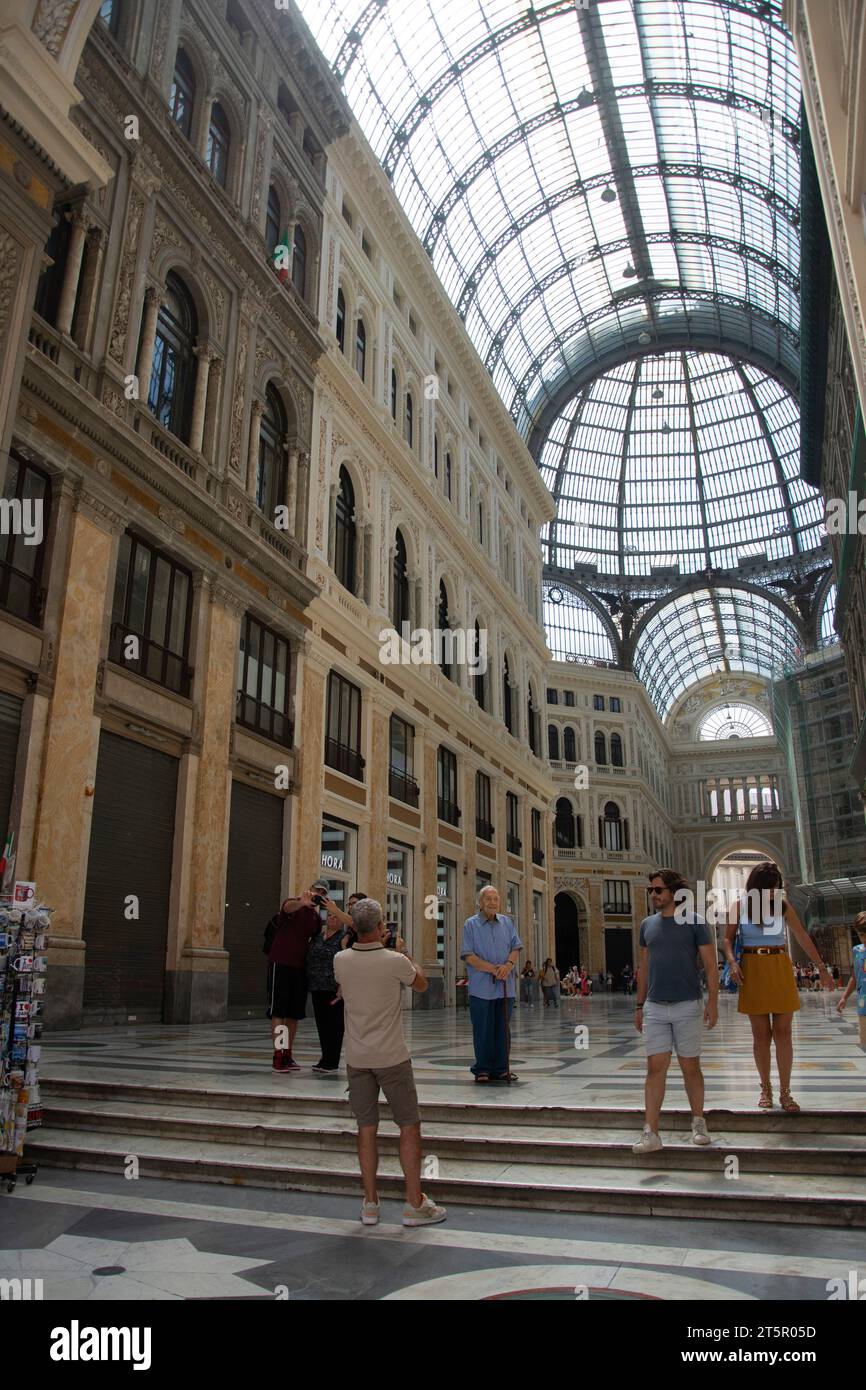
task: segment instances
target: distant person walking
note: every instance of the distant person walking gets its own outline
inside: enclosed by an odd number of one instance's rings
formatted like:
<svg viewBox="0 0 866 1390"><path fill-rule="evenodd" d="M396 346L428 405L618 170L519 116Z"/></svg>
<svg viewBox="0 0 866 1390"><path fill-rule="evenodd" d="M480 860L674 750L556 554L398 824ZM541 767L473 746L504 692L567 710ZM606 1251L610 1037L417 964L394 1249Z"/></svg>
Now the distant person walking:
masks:
<svg viewBox="0 0 866 1390"><path fill-rule="evenodd" d="M531 1007L534 1007L534 1001L536 977L536 973L531 961L528 959L521 973L521 1002Z"/></svg>
<svg viewBox="0 0 866 1390"><path fill-rule="evenodd" d="M666 1078L672 1055L675 1050L692 1112L692 1143L705 1146L711 1143L704 1116L704 1080L700 1065L703 1024L714 1028L718 1017L718 972L712 934L702 918L677 908L676 895L686 889L686 883L676 871L667 869L651 874L648 887L656 911L641 922L639 941L640 953L634 1026L643 1033L647 1056L644 1133L632 1147L635 1154L649 1154L664 1147L658 1131L666 1086ZM704 1007L699 971L699 960L703 965L710 995Z"/></svg>
<svg viewBox="0 0 866 1390"><path fill-rule="evenodd" d="M748 877L744 894L732 904L723 944L732 979L739 985L738 1012L749 1015L753 1038L753 1053L761 1084L758 1108L768 1110L773 1108L771 1076L771 1043L775 1048L780 1085L779 1106L788 1113L799 1113L800 1107L789 1092L793 1060L792 1015L801 1008L793 964L787 946L786 925L816 967L817 987L832 991L833 980L792 904L784 899L782 874L775 863L766 861L754 867ZM738 933L743 954L738 965L735 957L734 946Z"/></svg>
<svg viewBox="0 0 866 1390"><path fill-rule="evenodd" d="M862 912L854 919L853 928L859 938L859 943L854 946L852 959L853 971L846 988L837 1006L838 1012L842 1015L848 1000L852 993L856 991L857 997L857 1009L859 1025L859 1039L861 1046L866 1047L866 912Z"/></svg>
<svg viewBox="0 0 866 1390"><path fill-rule="evenodd" d="M353 919L358 941L334 957L334 972L345 1007L347 1068L350 1106L358 1126L358 1149L364 1192L361 1220L364 1225L375 1225L380 1217L377 1185L378 1155L379 1092L381 1087L400 1131L399 1154L406 1185L403 1226L433 1225L446 1219L446 1210L432 1202L421 1190L421 1133L419 1107L412 1066L402 1027L402 986L424 993L429 983L422 970L403 952L404 942L398 938L396 950L389 950L382 942L384 919L380 902L368 898L354 905Z"/></svg>
<svg viewBox="0 0 866 1390"><path fill-rule="evenodd" d="M468 969L470 1018L472 1023L475 1060L471 1069L477 1084L518 1079L508 1068L508 1032L515 994L515 971L522 945L511 918L499 912L500 896L495 888L488 886L479 895L479 911L464 922L460 954Z"/></svg>
<svg viewBox="0 0 866 1390"><path fill-rule="evenodd" d="M544 1006L548 1007L552 1004L558 1009L559 997L560 975L551 958L546 958L539 976L544 998Z"/></svg>

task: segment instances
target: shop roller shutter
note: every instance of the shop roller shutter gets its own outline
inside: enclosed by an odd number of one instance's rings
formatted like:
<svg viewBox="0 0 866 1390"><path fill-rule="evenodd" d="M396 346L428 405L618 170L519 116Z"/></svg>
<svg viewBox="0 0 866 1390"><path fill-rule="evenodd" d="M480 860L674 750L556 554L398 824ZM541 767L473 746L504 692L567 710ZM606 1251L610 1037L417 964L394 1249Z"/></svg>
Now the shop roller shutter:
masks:
<svg viewBox="0 0 866 1390"><path fill-rule="evenodd" d="M84 1011L88 1022L124 1022L133 1015L138 1023L162 1020L178 760L143 745L103 731L100 738L84 911L85 966ZM132 894L139 899L139 920L125 918L125 901Z"/></svg>
<svg viewBox="0 0 866 1390"><path fill-rule="evenodd" d="M224 947L229 953L228 1011L231 1017L264 1014L267 962L262 950L263 935L267 923L279 908L280 896L284 800L279 797L252 788L235 779L232 784L225 920Z"/></svg>
<svg viewBox="0 0 866 1390"><path fill-rule="evenodd" d="M5 693L0 692L0 851L5 841L9 826L9 817L12 800L23 703L21 699Z"/></svg>

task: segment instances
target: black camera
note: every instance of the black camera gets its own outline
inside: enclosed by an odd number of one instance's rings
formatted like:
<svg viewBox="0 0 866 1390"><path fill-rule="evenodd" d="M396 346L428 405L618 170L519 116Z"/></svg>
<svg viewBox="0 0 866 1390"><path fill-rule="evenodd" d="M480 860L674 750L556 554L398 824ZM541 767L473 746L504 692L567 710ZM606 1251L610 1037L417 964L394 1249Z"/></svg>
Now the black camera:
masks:
<svg viewBox="0 0 866 1390"><path fill-rule="evenodd" d="M319 908L325 907L325 898L320 894L314 894L312 898L313 903Z"/></svg>

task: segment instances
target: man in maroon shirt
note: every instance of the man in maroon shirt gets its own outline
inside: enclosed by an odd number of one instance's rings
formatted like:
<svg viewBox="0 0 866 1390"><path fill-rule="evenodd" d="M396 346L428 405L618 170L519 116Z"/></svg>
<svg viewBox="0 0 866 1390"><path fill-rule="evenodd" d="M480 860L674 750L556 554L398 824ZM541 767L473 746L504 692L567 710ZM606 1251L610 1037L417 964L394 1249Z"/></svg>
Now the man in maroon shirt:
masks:
<svg viewBox="0 0 866 1390"><path fill-rule="evenodd" d="M351 919L327 898L328 883L319 880L297 898L285 899L277 916L272 919L273 937L268 955L268 998L267 1013L272 1025L274 1053L272 1066L275 1071L298 1071L301 1067L293 1060L292 1049L299 1021L305 1016L307 996L306 958L309 942L321 929L320 907L335 914L346 923L351 924Z"/></svg>

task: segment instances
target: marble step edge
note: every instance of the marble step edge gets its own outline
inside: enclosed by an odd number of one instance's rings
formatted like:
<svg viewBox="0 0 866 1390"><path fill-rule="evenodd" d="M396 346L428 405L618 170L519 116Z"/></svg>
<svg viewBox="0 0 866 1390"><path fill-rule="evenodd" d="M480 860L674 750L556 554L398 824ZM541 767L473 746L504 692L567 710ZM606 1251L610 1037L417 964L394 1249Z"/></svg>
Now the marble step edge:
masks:
<svg viewBox="0 0 866 1390"><path fill-rule="evenodd" d="M66 1129L102 1135L107 1130L138 1138L177 1139L187 1142L245 1145L264 1149L286 1147L355 1154L356 1134L354 1127L336 1130L309 1126L273 1125L167 1116L143 1116L139 1112L102 1114L47 1107L43 1133L50 1137L53 1131ZM758 1145L739 1142L737 1135L716 1135L714 1144L703 1148L686 1142L667 1143L658 1158L664 1168L724 1170L728 1158L735 1157L743 1171L758 1172L782 1171L821 1176L851 1173L859 1177L866 1176L866 1151L838 1145L830 1149L816 1147L763 1149ZM630 1152L637 1129L609 1140L529 1138L477 1134L442 1134L428 1129L425 1133L425 1150L443 1156L488 1159L506 1162L562 1163L600 1165L616 1160L638 1168L645 1162ZM379 1149L389 1153L398 1151L398 1135L380 1132Z"/></svg>
<svg viewBox="0 0 866 1390"><path fill-rule="evenodd" d="M622 1184L615 1188L592 1185L590 1168L581 1183L561 1184L495 1179L488 1177L424 1178L425 1192L438 1202L500 1207L615 1214L682 1217L854 1228L866 1228L866 1199L795 1193L753 1194L716 1189L712 1192L681 1190L651 1191ZM233 1186L360 1196L359 1179L357 1173L274 1164L264 1165L166 1155L139 1155L139 1177L214 1183ZM28 1144L28 1156L45 1168L72 1169L115 1174L124 1170L127 1153L77 1149L73 1145ZM382 1174L376 1180L382 1197L397 1199L403 1195L403 1183L400 1175Z"/></svg>
<svg viewBox="0 0 866 1390"><path fill-rule="evenodd" d="M199 1108L209 1107L285 1111L297 1113L349 1113L342 1083L339 1093L290 1093L293 1076L278 1077L285 1090L234 1090L225 1084L219 1087L168 1086L146 1082L80 1080L76 1078L40 1077L40 1089L44 1100L65 1095L80 1099L134 1099L145 1104L150 1099ZM422 1122L467 1117L484 1124L541 1122L547 1126L575 1126L582 1121L596 1127L643 1126L642 1105L564 1106L531 1102L531 1082L510 1088L496 1087L515 1099L506 1104L499 1101L420 1101ZM866 1135L866 1111L835 1109L807 1110L792 1116L777 1110L770 1112L711 1107L705 1110L710 1128L749 1131L783 1131L793 1126L801 1132L823 1133L844 1131ZM669 1109L663 1112L664 1127L669 1130L689 1130L691 1117L687 1109ZM384 1117L391 1115L384 1102L380 1108Z"/></svg>

